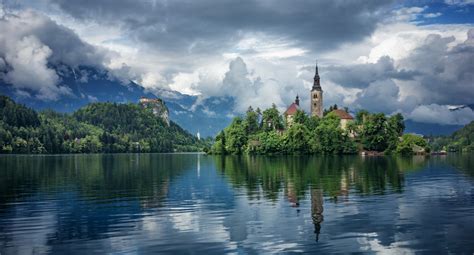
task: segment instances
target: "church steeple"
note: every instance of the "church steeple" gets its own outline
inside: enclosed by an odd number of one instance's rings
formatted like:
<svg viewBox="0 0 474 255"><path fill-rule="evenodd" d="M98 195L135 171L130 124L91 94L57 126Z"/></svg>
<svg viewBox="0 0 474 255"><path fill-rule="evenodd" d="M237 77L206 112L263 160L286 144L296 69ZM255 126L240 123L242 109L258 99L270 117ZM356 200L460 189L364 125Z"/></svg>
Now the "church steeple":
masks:
<svg viewBox="0 0 474 255"><path fill-rule="evenodd" d="M318 71L318 66L316 61L315 75L314 78L314 82L310 93L311 97L311 115L313 116L317 116L321 118L323 117L323 92L320 83L320 77Z"/></svg>
<svg viewBox="0 0 474 255"><path fill-rule="evenodd" d="M313 86L312 89L313 90L317 90L322 91L322 89L320 85L320 77L319 75L317 62L316 63L315 73Z"/></svg>
<svg viewBox="0 0 474 255"><path fill-rule="evenodd" d="M299 106L300 100L299 101L299 96L297 95L295 100L295 104Z"/></svg>

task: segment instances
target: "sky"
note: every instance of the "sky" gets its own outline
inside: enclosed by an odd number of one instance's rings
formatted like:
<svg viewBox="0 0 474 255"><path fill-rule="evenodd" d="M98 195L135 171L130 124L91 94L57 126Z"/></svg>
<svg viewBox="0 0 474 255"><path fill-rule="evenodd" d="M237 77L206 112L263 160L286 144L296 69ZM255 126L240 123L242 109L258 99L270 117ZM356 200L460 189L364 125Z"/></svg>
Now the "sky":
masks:
<svg viewBox="0 0 474 255"><path fill-rule="evenodd" d="M467 107L451 112L453 107L474 103L474 0L423 1L356 1L346 0L320 1L244 0L240 1L180 0L85 0L81 1L61 0L0 0L0 78L21 91L27 89L37 91L36 97L42 100L55 100L71 92L61 81L59 71L51 66L60 63L74 67L89 66L105 69L122 81L132 80L151 91L167 89L198 97L197 105L209 98L232 97L235 102L232 110L237 114L245 111L249 106L267 108L274 103L283 111L299 94L303 108L309 111L309 91L312 85L316 60L319 66L325 106L336 104L349 107L352 111L362 109L389 114L400 112L407 118L418 122L444 124L467 124L474 119L474 111Z"/></svg>

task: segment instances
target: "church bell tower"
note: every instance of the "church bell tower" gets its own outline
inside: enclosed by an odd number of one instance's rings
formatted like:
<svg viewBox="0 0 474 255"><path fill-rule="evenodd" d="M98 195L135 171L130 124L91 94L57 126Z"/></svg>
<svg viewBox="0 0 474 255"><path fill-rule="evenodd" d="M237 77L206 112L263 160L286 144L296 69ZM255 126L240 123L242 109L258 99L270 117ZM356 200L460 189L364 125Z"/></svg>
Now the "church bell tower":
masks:
<svg viewBox="0 0 474 255"><path fill-rule="evenodd" d="M323 117L323 93L322 89L320 85L320 75L319 77L317 62L316 65L314 80L313 86L311 90L311 116L317 116L321 118Z"/></svg>

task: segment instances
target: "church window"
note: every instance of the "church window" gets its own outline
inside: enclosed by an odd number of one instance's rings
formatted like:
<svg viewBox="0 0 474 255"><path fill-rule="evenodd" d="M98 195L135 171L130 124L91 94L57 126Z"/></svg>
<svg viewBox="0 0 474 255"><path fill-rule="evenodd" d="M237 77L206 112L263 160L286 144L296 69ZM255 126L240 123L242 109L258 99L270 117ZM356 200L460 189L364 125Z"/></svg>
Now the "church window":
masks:
<svg viewBox="0 0 474 255"><path fill-rule="evenodd" d="M315 99L317 99L317 94L314 94L313 97Z"/></svg>

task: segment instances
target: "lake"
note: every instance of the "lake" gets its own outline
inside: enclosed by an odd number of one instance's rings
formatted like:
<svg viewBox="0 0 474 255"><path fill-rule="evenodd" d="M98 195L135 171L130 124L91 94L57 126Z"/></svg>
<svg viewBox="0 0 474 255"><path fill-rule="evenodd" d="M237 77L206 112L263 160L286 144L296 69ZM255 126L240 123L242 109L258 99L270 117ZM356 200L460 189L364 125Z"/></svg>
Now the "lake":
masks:
<svg viewBox="0 0 474 255"><path fill-rule="evenodd" d="M209 156L201 154L116 154L104 155L0 156L0 254L35 254L157 253L250 253L293 252L346 253L350 252L429 253L473 254L474 249L474 155L453 155L427 158L421 157L299 156L225 156Z"/></svg>

